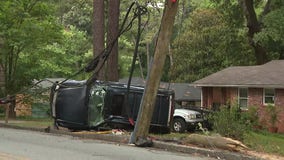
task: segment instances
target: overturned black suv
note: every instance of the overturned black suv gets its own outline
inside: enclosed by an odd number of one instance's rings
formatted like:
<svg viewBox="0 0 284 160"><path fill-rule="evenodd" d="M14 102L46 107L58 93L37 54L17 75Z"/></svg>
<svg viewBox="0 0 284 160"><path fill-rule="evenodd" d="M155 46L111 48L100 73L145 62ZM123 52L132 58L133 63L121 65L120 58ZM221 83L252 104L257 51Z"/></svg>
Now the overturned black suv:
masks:
<svg viewBox="0 0 284 160"><path fill-rule="evenodd" d="M87 85L86 81L78 81L70 80L63 83L56 84L52 87L51 96L51 109L54 120L56 126L64 127L73 130L88 130L92 129L97 130L109 128L131 129L135 123L138 115L140 104L143 95L144 87L130 86L129 90L127 89L127 85L113 82L101 82L97 81L91 85ZM151 131L157 131L162 133L166 133L170 132L172 118L174 110L174 92L171 90L163 90L159 89L157 94L156 103L150 126Z"/></svg>

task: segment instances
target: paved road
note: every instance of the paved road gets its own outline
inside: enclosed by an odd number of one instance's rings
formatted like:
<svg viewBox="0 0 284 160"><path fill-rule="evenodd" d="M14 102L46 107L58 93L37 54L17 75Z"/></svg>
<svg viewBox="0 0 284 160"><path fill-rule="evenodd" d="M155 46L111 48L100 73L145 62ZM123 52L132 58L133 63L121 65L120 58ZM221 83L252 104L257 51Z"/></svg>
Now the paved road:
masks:
<svg viewBox="0 0 284 160"><path fill-rule="evenodd" d="M206 157L199 157L191 155L185 154L167 152L159 150L146 148L142 148L131 146L125 145L121 145L94 140L84 140L76 138L69 136L58 136L37 132L18 130L12 129L0 128L0 160L167 160L165 159L174 160L210 160Z"/></svg>

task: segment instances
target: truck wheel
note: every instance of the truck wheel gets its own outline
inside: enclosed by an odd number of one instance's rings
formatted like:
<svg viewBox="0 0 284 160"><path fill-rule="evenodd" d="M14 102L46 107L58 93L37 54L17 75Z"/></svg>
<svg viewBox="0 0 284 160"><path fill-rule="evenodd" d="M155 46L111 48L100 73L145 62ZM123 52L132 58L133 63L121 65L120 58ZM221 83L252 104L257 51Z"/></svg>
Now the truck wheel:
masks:
<svg viewBox="0 0 284 160"><path fill-rule="evenodd" d="M173 131L176 132L182 133L185 132L186 128L186 124L184 120L181 118L174 118L173 123Z"/></svg>

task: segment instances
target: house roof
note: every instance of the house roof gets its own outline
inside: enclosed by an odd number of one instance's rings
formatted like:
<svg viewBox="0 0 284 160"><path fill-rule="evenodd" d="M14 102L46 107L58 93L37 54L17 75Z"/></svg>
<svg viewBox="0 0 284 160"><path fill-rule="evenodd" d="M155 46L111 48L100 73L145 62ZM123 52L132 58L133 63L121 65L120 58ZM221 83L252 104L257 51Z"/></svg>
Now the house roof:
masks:
<svg viewBox="0 0 284 160"><path fill-rule="evenodd" d="M210 75L202 79L198 80L193 83L194 86L201 87L245 87L268 88L284 88L284 60L274 60L262 65L252 66L248 66L230 67Z"/></svg>
<svg viewBox="0 0 284 160"><path fill-rule="evenodd" d="M189 101L187 100L194 101L200 101L201 99L201 92L200 88L197 88L188 83L166 83L166 85L170 85L170 89L174 90L175 94L175 100L180 101Z"/></svg>
<svg viewBox="0 0 284 160"><path fill-rule="evenodd" d="M201 99L201 92L200 88L197 88L188 83L175 83L161 82L160 84L160 88L168 88L175 91L175 100L180 101L200 101ZM133 77L131 83L132 85L145 86L146 82L146 81L141 78L135 77ZM125 79L121 79L118 81L122 83L126 83L128 82L128 78L123 78Z"/></svg>
<svg viewBox="0 0 284 160"><path fill-rule="evenodd" d="M34 84L37 84L37 87L48 88L52 86L55 82L59 82L65 80L64 78L47 78L40 81L36 80L33 81Z"/></svg>

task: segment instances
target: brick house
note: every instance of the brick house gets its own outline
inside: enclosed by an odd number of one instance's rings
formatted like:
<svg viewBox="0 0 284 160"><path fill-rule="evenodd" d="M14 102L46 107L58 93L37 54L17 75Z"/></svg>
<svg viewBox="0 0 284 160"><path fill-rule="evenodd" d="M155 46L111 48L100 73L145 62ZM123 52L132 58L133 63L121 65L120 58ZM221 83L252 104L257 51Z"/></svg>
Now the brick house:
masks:
<svg viewBox="0 0 284 160"><path fill-rule="evenodd" d="M201 106L211 109L216 109L222 105L230 105L233 103L237 103L242 110L246 110L252 106L258 107L258 115L261 123L267 127L269 126L268 119L268 115L265 111L266 107L270 104L275 106L278 110L278 121L276 125L278 128L278 132L284 133L284 60L274 60L265 64L256 66L246 66L230 67L210 75L202 79L196 81L192 84L197 87L201 87Z"/></svg>

